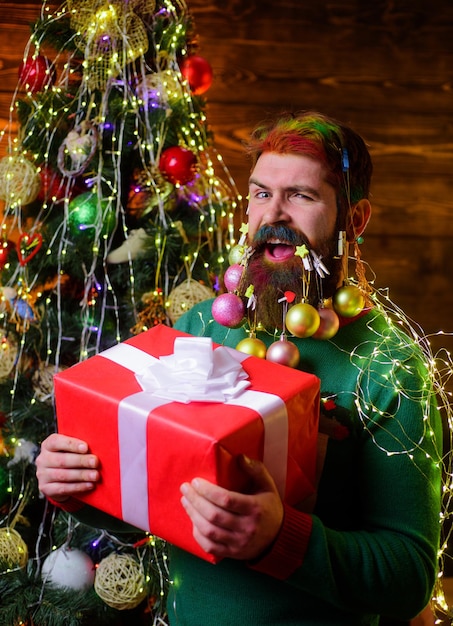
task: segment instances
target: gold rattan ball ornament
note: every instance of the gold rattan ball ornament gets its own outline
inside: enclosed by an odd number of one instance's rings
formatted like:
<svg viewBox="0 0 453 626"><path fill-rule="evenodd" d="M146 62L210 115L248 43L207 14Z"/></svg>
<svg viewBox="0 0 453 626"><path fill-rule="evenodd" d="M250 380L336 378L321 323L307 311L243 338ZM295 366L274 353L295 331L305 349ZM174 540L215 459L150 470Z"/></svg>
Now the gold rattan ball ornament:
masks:
<svg viewBox="0 0 453 626"><path fill-rule="evenodd" d="M23 156L7 156L0 160L0 198L14 206L19 204L26 205L34 201L37 197L41 187L41 179L35 166Z"/></svg>
<svg viewBox="0 0 453 626"><path fill-rule="evenodd" d="M0 528L0 561L7 564L10 567L24 567L28 561L28 549L26 544L20 535L15 529L9 527Z"/></svg>
<svg viewBox="0 0 453 626"><path fill-rule="evenodd" d="M6 379L11 373L17 360L18 350L18 345L14 338L10 334L6 335L5 331L0 331L0 380Z"/></svg>
<svg viewBox="0 0 453 626"><path fill-rule="evenodd" d="M132 609L139 605L146 596L147 592L145 585L145 577L143 568L133 556L128 554L120 554L112 553L101 561L97 569L94 584L94 588L99 597L109 606L118 610L125 610Z"/></svg>
<svg viewBox="0 0 453 626"><path fill-rule="evenodd" d="M73 0L67 4L71 14L71 26L76 32L75 43L84 54L85 58L85 72L87 83L91 89L104 89L108 81L118 76L124 67L146 53L149 45L147 32L143 22L133 9L134 7L122 0Z"/></svg>
<svg viewBox="0 0 453 626"><path fill-rule="evenodd" d="M214 293L210 288L195 280L189 278L174 289L171 292L168 299L169 304L167 312L172 322L175 323L184 313L192 308L195 304L214 297Z"/></svg>
<svg viewBox="0 0 453 626"><path fill-rule="evenodd" d="M56 373L56 369L54 365L45 365L43 362L34 373L32 378L33 388L37 399L42 402L51 402L53 395L53 378ZM66 368L59 367L59 372Z"/></svg>

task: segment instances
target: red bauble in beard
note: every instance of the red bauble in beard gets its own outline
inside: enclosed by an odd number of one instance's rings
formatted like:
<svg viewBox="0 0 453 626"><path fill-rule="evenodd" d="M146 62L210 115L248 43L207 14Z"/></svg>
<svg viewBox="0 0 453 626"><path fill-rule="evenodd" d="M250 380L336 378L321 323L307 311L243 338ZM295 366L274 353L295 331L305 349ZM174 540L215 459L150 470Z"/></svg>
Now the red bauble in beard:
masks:
<svg viewBox="0 0 453 626"><path fill-rule="evenodd" d="M331 297L337 288L341 277L341 260L335 258L337 242L335 238L330 239L317 248L316 252L330 273L321 279L316 270L306 271L301 258L295 255L296 247L304 245L309 249L310 247L303 235L283 225L274 227L265 225L257 233L252 244L252 252L241 282L241 296L245 293L249 285L253 285L256 304L253 321L259 322L268 330L283 329L283 317L284 305L279 301L287 290L296 293L295 303L300 302L303 298L316 308L322 299ZM307 277L305 286L303 276Z"/></svg>

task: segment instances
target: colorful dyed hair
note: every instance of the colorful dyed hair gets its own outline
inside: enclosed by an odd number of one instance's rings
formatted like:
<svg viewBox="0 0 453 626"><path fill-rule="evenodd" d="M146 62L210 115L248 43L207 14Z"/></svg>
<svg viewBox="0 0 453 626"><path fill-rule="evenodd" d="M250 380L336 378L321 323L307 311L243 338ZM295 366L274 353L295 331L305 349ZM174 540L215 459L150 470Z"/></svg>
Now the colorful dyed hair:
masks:
<svg viewBox="0 0 453 626"><path fill-rule="evenodd" d="M354 204L363 198L368 198L372 173L371 157L364 141L357 133L347 126L320 113L306 111L296 114L285 113L261 124L254 130L246 146L247 153L251 156L253 168L262 152L302 154L320 161L326 166L329 181L336 190L340 205Z"/></svg>

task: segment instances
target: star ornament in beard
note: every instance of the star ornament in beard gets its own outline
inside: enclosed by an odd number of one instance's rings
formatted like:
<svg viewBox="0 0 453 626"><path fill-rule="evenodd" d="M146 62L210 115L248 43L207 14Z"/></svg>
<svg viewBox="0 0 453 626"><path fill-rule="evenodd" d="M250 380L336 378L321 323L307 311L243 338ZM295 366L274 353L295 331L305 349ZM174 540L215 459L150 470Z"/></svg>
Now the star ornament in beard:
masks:
<svg viewBox="0 0 453 626"><path fill-rule="evenodd" d="M281 300L287 290L295 294L295 302L305 301L317 307L321 299L330 297L336 289L341 276L341 263L334 259L336 244L335 238L323 243L316 252L316 256L321 259L327 270L320 289L321 278L313 270L308 272L304 264L304 248L309 252L310 247L305 237L300 233L283 225L279 226L263 226L256 234L252 243L250 256L241 282L245 289L252 283L256 299L255 316L256 321L269 331L283 328L283 312Z"/></svg>

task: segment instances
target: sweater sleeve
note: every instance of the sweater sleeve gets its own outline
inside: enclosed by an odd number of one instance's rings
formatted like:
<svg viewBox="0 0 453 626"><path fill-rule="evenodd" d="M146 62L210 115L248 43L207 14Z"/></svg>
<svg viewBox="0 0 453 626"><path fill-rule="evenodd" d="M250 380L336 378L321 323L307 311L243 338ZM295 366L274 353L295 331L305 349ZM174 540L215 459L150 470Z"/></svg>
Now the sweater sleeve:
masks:
<svg viewBox="0 0 453 626"><path fill-rule="evenodd" d="M284 517L282 527L277 537L270 550L259 559L249 563L249 567L255 570L272 576L281 580L288 578L294 571L302 565L307 548L312 528L312 517L306 513L300 512L284 503Z"/></svg>

